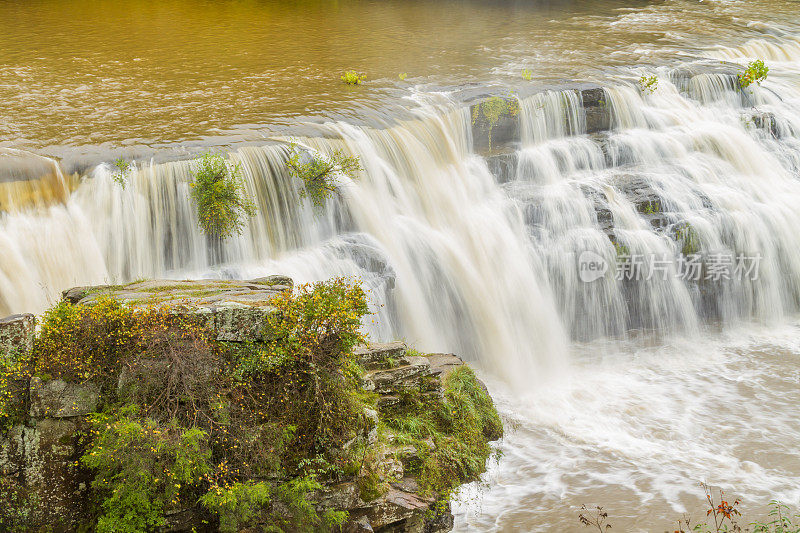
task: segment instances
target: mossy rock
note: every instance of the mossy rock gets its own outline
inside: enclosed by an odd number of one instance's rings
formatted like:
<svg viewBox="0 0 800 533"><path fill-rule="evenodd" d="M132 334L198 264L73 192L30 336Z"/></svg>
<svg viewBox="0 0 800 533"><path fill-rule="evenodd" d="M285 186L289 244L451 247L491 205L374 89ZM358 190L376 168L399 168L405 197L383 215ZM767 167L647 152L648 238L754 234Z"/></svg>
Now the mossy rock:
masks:
<svg viewBox="0 0 800 533"><path fill-rule="evenodd" d="M482 102L470 107L473 141L473 148L476 153L487 154L512 151L520 142L520 110L519 101L513 97L507 97L493 96Z"/></svg>

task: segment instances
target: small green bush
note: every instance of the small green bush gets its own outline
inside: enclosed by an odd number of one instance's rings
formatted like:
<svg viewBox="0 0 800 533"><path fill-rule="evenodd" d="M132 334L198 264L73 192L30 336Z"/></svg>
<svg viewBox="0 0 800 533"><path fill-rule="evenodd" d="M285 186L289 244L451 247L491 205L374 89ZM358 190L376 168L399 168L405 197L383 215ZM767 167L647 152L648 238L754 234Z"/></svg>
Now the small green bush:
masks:
<svg viewBox="0 0 800 533"><path fill-rule="evenodd" d="M342 74L341 79L343 82L349 85L360 85L366 78L366 74L357 72L353 70L348 70Z"/></svg>
<svg viewBox="0 0 800 533"><path fill-rule="evenodd" d="M200 228L207 234L222 239L241 233L245 226L246 218L254 216L256 211L255 205L251 199L247 198L241 176L241 168L239 164L231 165L222 155L207 153L195 161L193 173L195 181L191 185L191 196L197 208Z"/></svg>
<svg viewBox="0 0 800 533"><path fill-rule="evenodd" d="M652 94L657 90L658 86L658 78L654 75L648 77L643 75L639 80L640 90L645 94Z"/></svg>
<svg viewBox="0 0 800 533"><path fill-rule="evenodd" d="M100 297L94 306L81 306L62 301L47 311L42 318L40 331L35 341L33 371L45 378L60 378L70 381L86 381L102 376L117 376L125 356L143 349L134 331L137 326L132 310L121 305L119 301L106 297Z"/></svg>
<svg viewBox="0 0 800 533"><path fill-rule="evenodd" d="M402 81L404 81L407 77L408 74L405 72L403 72L398 74L398 78Z"/></svg>
<svg viewBox="0 0 800 533"><path fill-rule="evenodd" d="M761 59L750 62L746 68L738 74L738 79L740 87L744 90L754 83L760 84L767 79L769 69Z"/></svg>
<svg viewBox="0 0 800 533"><path fill-rule="evenodd" d="M208 433L196 428L186 429L172 424L164 426L151 419L137 417L137 408L132 406L120 412L94 414L90 420L94 437L81 460L82 464L96 472L92 487L102 498L102 513L97 522L97 532L132 533L151 530L165 525L164 511L194 504L202 483L213 469L210 464L211 452L207 445Z"/></svg>
<svg viewBox="0 0 800 533"><path fill-rule="evenodd" d="M697 254L701 249L701 243L699 235L692 225L687 222L685 222L675 226L672 233L681 250L682 255L687 256Z"/></svg>
<svg viewBox="0 0 800 533"><path fill-rule="evenodd" d="M365 294L359 286L350 284L344 279L340 278L323 283L302 286L293 294L285 293L270 302L278 311L270 318L268 327L274 338L260 347L247 349L233 356L234 375L241 376L244 398L264 398L256 403L245 400L246 411L263 413L267 420L278 421L296 428L295 435L287 445L287 460L292 463L317 455L322 450L339 449L354 436L363 407L357 394L359 371L353 352L354 347L366 341L361 329L361 319L368 311Z"/></svg>
<svg viewBox="0 0 800 533"><path fill-rule="evenodd" d="M522 72L522 78L527 81L531 80L533 75L532 71L528 69L523 69Z"/></svg>
<svg viewBox="0 0 800 533"><path fill-rule="evenodd" d="M116 170L112 173L112 179L120 185L123 189L126 187L129 174L133 167L133 164L129 162L122 158L119 158L113 163Z"/></svg>
<svg viewBox="0 0 800 533"><path fill-rule="evenodd" d="M361 168L359 158L354 156L345 156L343 152L339 150L334 151L330 156L319 154L303 154L296 145L290 145L290 156L286 163L291 176L302 181L304 186L300 194L302 198L308 198L316 208L321 208L328 199L338 194L338 184L336 180L337 174L347 175L350 179L356 179Z"/></svg>
<svg viewBox="0 0 800 533"><path fill-rule="evenodd" d="M776 500L771 500L769 505L770 509L768 517L765 521L754 522L750 524L753 533L800 533L800 514L795 513L786 505Z"/></svg>

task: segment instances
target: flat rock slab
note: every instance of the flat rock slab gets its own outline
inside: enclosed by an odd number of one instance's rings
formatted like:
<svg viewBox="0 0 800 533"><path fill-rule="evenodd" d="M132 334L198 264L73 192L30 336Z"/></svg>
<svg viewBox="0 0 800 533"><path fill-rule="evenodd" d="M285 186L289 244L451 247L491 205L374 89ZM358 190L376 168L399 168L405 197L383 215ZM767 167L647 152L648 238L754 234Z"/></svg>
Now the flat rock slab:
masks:
<svg viewBox="0 0 800 533"><path fill-rule="evenodd" d="M407 346L404 342L398 341L386 343L374 343L367 345L358 347L353 351L360 363L366 370L386 369L391 367L393 361L397 364L409 364L406 362L401 361L405 355L407 350Z"/></svg>
<svg viewBox="0 0 800 533"><path fill-rule="evenodd" d="M451 372L464 365L464 363L458 356L451 354L435 353L426 355L431 370L431 374L438 376L443 383Z"/></svg>
<svg viewBox="0 0 800 533"><path fill-rule="evenodd" d="M414 357L406 356L403 358L406 364L396 367L383 370L377 370L369 372L363 377L363 386L365 390L372 391L382 394L400 391L418 386L422 378L430 374L430 366L426 357Z"/></svg>
<svg viewBox="0 0 800 533"><path fill-rule="evenodd" d="M111 297L132 308L171 308L175 313L201 316L204 324L217 332L217 340L239 342L266 340L270 335L267 325L267 319L275 310L270 304L273 298L293 288L293 280L284 276L271 276L246 281L228 280L147 280L121 285L108 285L92 287L78 287L67 290L62 295L63 299L77 305L91 305L104 297Z"/></svg>
<svg viewBox="0 0 800 533"><path fill-rule="evenodd" d="M203 306L210 307L216 305L236 303L252 306L260 304L266 305L274 296L292 288L293 284L291 279L284 276L270 276L270 277L244 281L234 280L149 280L120 285L103 285L91 287L76 287L63 292L62 298L74 304L90 304L104 296L110 296L123 301L127 305L135 307L166 306Z"/></svg>
<svg viewBox="0 0 800 533"><path fill-rule="evenodd" d="M0 319L0 358L15 358L29 354L33 347L36 320L33 314L18 314Z"/></svg>

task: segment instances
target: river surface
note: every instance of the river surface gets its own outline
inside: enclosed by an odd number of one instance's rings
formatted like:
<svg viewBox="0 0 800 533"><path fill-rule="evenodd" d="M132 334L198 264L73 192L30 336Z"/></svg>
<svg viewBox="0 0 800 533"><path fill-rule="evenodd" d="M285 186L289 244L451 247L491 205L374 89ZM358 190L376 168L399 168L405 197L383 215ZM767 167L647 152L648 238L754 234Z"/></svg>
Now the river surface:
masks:
<svg viewBox="0 0 800 533"><path fill-rule="evenodd" d="M770 498L800 506L800 230L800 1L521 2L451 1L61 1L0 2L0 314L44 310L68 287L147 278L248 278L282 272L301 282L354 275L369 289L376 317L369 330L375 339L403 338L420 350L454 352L470 360L485 378L506 422L506 434L483 482L466 487L454 501L457 531L582 531L577 516L581 505L605 507L614 531L665 531L684 511L703 518L702 480L742 498L746 520L763 517ZM192 156L209 149L223 150L238 163L259 211L241 235L213 248L199 230L188 195ZM285 170L288 140L325 154L337 149L359 157L365 170L320 212L304 202ZM491 94L518 98L521 141L512 148L510 171L498 174L494 159L474 152L470 104ZM678 275L685 256L701 253L708 276L713 255L756 261L754 271L701 283ZM609 131L587 134L586 113L574 88L600 85L611 122ZM736 89L735 71L758 57L770 66L768 81L745 92ZM615 279L613 271L625 256L666 260L659 272L651 265L631 279ZM125 189L110 177L117 156L135 161ZM590 281L580 269L586 253L613 270ZM366 83L350 88L338 79L347 68L367 73ZM638 85L640 76L657 76L659 86L651 94Z"/></svg>

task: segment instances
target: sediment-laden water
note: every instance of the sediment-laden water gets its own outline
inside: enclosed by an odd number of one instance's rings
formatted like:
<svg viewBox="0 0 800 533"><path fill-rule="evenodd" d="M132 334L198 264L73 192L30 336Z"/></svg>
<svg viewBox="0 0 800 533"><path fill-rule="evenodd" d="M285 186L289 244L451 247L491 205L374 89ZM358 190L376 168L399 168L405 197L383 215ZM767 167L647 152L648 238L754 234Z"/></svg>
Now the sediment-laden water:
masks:
<svg viewBox="0 0 800 533"><path fill-rule="evenodd" d="M616 531L661 531L683 512L700 510L703 480L743 497L745 509L760 514L771 497L800 505L800 424L797 420L800 288L800 22L797 2L570 2L541 5L473 2L305 4L301 12L276 3L159 4L137 1L104 6L86 2L5 3L0 11L10 30L2 33L0 162L0 314L43 310L67 287L157 277L251 277L280 272L305 282L337 275L358 276L370 290L375 312L374 338L403 338L421 350L458 352L480 367L505 416L508 430L483 485L467 488L456 504L458 530L578 531L577 509L583 504L607 507ZM223 147L240 166L259 210L242 235L213 246L200 232L188 194L192 156L209 146ZM339 149L360 158L364 172L321 212L302 202L284 167L289 140L324 153ZM490 93L519 99L520 142L504 154L475 154L469 104ZM575 87L601 86L609 127L587 134L590 118ZM735 84L736 67L758 57L766 61L771 71L764 85L742 93ZM120 155L137 160L126 189L114 182L108 162ZM368 71L370 82L357 88L344 87L335 77L346 68ZM640 76L658 76L658 87L651 95L636 82ZM598 279L587 279L587 260L610 269ZM701 270L687 270L686 257L701 255ZM212 14L220 32L199 32ZM520 78L522 68L533 70L532 81Z"/></svg>

